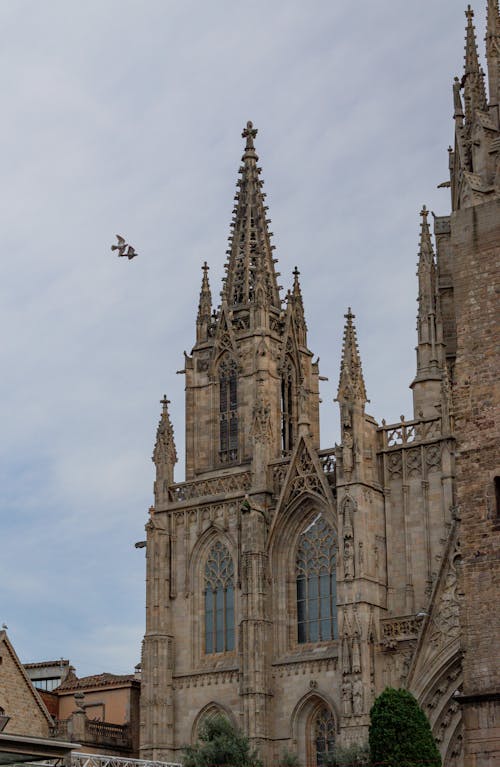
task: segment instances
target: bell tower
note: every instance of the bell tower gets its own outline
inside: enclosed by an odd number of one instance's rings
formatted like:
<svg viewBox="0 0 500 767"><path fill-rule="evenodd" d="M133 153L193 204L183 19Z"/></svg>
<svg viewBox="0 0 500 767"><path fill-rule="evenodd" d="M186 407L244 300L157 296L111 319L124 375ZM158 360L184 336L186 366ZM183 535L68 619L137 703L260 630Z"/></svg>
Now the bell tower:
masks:
<svg viewBox="0 0 500 767"><path fill-rule="evenodd" d="M185 359L186 391L186 480L211 472L228 471L243 464L251 464L259 485L265 484L264 469L267 463L291 451L301 428L308 428L317 447L319 439L319 407L317 367L312 365L312 354L307 348L307 335L298 270L294 271L293 285L283 305L276 268L263 183L254 142L258 130L249 121L242 134L246 144L239 169L220 305L213 309L207 264L204 265L196 327L196 343L190 356Z"/></svg>

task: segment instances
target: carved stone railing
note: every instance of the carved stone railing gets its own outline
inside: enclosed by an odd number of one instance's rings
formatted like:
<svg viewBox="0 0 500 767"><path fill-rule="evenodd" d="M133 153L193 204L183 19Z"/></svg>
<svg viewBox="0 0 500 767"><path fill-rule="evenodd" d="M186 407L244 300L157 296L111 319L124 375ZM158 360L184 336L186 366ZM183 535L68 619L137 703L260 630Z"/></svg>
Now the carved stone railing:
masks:
<svg viewBox="0 0 500 767"><path fill-rule="evenodd" d="M231 493L246 492L250 489L251 483L251 473L247 471L235 474L231 474L171 485L168 490L169 496L169 500L174 503L188 501L205 496L209 496L226 495Z"/></svg>
<svg viewBox="0 0 500 767"><path fill-rule="evenodd" d="M89 740L98 744L116 744L124 746L129 745L130 738L129 733L129 727L126 725L120 725L107 722L87 720L85 724L85 734Z"/></svg>
<svg viewBox="0 0 500 767"><path fill-rule="evenodd" d="M88 754L77 752L72 752L70 763L71 767L181 767L180 763L172 763L150 760L123 758L114 756L95 754Z"/></svg>
<svg viewBox="0 0 500 767"><path fill-rule="evenodd" d="M130 750L131 746L131 737L129 725L120 725L112 723L85 719L82 724L82 729L78 729L73 716L66 720L57 721L52 728L52 736L61 739L73 740L80 742L97 746Z"/></svg>
<svg viewBox="0 0 500 767"><path fill-rule="evenodd" d="M417 616L405 616L400 618L389 618L381 620L382 632L382 644L385 649L395 649L398 642L412 640L416 640L421 624L422 618Z"/></svg>
<svg viewBox="0 0 500 767"><path fill-rule="evenodd" d="M437 419L423 420L401 421L400 423L388 425L382 420L382 427L378 430L382 433L383 449L386 449L422 441L438 438L442 436L441 423L441 418L435 418Z"/></svg>

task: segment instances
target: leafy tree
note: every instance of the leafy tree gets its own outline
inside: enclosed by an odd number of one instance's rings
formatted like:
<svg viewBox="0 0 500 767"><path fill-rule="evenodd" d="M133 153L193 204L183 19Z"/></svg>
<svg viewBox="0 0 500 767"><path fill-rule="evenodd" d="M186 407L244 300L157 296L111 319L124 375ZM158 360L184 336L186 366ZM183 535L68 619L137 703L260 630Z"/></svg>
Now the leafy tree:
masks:
<svg viewBox="0 0 500 767"><path fill-rule="evenodd" d="M297 755L286 750L285 749L282 753L279 763L279 767L300 767L300 763L299 759Z"/></svg>
<svg viewBox="0 0 500 767"><path fill-rule="evenodd" d="M263 767L257 755L256 751L252 750L247 737L238 730L221 714L210 718L201 726L200 739L196 745L184 747L183 763L184 767Z"/></svg>
<svg viewBox="0 0 500 767"><path fill-rule="evenodd" d="M369 740L371 760L374 765L381 763L386 767L441 767L441 758L432 734L428 720L412 694L402 689L386 688L384 692L377 698L370 712Z"/></svg>
<svg viewBox="0 0 500 767"><path fill-rule="evenodd" d="M370 758L368 744L363 745L353 744L347 747L335 746L333 753L328 755L325 760L325 767L368 767Z"/></svg>

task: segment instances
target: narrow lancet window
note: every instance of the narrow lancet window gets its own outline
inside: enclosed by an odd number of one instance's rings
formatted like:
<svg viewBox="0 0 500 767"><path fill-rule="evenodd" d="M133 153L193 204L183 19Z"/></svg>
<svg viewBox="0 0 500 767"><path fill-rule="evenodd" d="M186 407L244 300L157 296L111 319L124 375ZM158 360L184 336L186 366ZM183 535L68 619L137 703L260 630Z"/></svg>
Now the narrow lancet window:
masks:
<svg viewBox="0 0 500 767"><path fill-rule="evenodd" d="M237 364L231 360L224 360L219 367L219 456L221 463L231 463L238 460L238 407L237 384Z"/></svg>
<svg viewBox="0 0 500 767"><path fill-rule="evenodd" d="M293 364L291 360L287 360L281 381L281 401L282 423L282 450L284 455L289 454L293 448L294 440L294 401L295 373Z"/></svg>
<svg viewBox="0 0 500 767"><path fill-rule="evenodd" d="M219 540L209 552L205 568L205 585L204 589L205 601L205 652L208 654L226 652L234 650L234 569L232 557L226 547Z"/></svg>
<svg viewBox="0 0 500 767"><path fill-rule="evenodd" d="M333 716L330 710L326 706L322 706L315 713L313 721L313 736L316 767L320 767L331 762L335 744L335 724Z"/></svg>
<svg viewBox="0 0 500 767"><path fill-rule="evenodd" d="M336 573L336 537L333 529L324 519L320 512L306 527L299 539L296 561L297 616L297 638L299 643L317 642L335 639L337 635Z"/></svg>

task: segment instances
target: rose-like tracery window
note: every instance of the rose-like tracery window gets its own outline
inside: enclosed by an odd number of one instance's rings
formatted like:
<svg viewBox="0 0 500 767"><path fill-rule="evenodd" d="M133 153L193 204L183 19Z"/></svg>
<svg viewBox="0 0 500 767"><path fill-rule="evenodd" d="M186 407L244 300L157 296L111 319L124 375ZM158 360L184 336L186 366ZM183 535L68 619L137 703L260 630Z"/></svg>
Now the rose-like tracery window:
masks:
<svg viewBox="0 0 500 767"><path fill-rule="evenodd" d="M319 513L300 535L296 559L297 617L298 643L315 642L337 638L336 577L336 537L333 529Z"/></svg>
<svg viewBox="0 0 500 767"><path fill-rule="evenodd" d="M234 650L234 568L232 558L226 546L219 541L209 551L205 567L205 652L209 654L230 651Z"/></svg>

